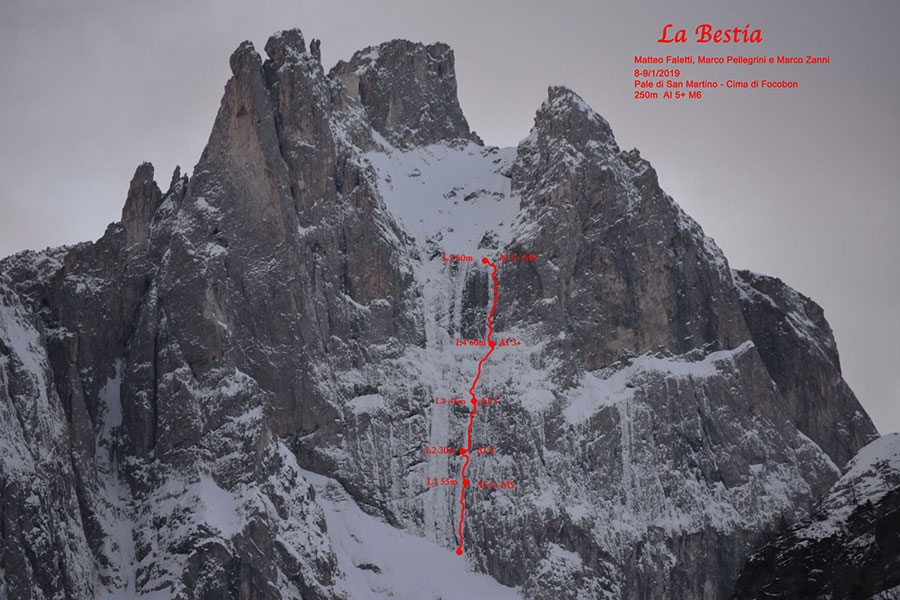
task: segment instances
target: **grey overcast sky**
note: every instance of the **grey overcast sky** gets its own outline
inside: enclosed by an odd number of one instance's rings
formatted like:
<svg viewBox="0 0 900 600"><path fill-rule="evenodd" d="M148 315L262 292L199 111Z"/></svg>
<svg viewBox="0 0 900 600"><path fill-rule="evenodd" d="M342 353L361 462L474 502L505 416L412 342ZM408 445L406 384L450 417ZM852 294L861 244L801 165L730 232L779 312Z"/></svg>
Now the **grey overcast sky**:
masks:
<svg viewBox="0 0 900 600"><path fill-rule="evenodd" d="M299 26L307 39L320 37L325 68L366 46L395 38L447 42L455 49L460 101L471 125L490 145L513 145L526 136L549 84L569 85L610 122L622 148L637 147L658 171L661 184L724 250L732 266L776 275L822 305L836 335L845 376L882 433L900 430L900 236L900 2L889 0L622 1L428 0L383 2L287 1L240 3L225 0L193 2L165 0L158 2L2 0L0 20L0 254L97 239L119 216L130 178L140 161L153 161L162 188L177 163L190 173L206 141L229 73L228 57L242 40L253 40L260 53L270 33ZM828 55L832 64L822 66L690 67L687 75L696 79L791 79L800 82L796 91L705 91L701 101L644 101L633 99L634 55ZM699 23L763 30L761 44L696 44L692 31ZM689 43L665 45L656 43L666 22L688 30Z"/></svg>

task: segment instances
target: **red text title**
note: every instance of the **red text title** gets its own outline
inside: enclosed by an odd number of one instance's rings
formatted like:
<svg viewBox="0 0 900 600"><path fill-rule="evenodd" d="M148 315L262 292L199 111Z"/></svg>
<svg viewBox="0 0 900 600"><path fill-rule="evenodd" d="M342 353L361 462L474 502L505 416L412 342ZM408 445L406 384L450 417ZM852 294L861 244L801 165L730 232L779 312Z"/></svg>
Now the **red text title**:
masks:
<svg viewBox="0 0 900 600"><path fill-rule="evenodd" d="M751 29L749 23L742 28L736 27L732 29L715 29L709 24L700 24L693 30L697 43L760 43L762 39L762 33L760 29ZM663 43L687 43L687 30L683 29L673 30L674 25L670 23L663 28L661 37L656 42Z"/></svg>

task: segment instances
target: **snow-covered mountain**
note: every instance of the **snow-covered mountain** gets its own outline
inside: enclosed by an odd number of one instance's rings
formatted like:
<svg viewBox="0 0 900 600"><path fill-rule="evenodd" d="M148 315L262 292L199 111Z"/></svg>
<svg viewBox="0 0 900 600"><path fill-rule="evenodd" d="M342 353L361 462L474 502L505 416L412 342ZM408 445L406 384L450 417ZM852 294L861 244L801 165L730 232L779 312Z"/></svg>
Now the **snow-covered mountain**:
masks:
<svg viewBox="0 0 900 600"><path fill-rule="evenodd" d="M782 532L750 559L738 582L734 599L770 598L798 599L839 598L870 598L885 600L900 598L900 432L887 435L864 447L849 464L846 471L807 518Z"/></svg>
<svg viewBox="0 0 900 600"><path fill-rule="evenodd" d="M264 60L247 41L231 57L232 72L206 149L189 178L177 171L163 194L148 163L137 167L121 217L98 242L12 256L0 262L0 482L0 590L11 598L668 598L724 598L730 594L747 557L783 522L800 520L839 477L844 463L878 434L841 376L836 347L820 307L776 279L732 270L716 244L659 187L655 172L636 150L620 151L608 123L570 89L551 86L530 133L516 148L487 148L469 127L458 104L452 50L397 40L360 51L326 73L298 29L271 37ZM468 460L463 556L458 556L463 461ZM470 416L469 391L482 362L476 388L478 415ZM496 347L485 357L490 315ZM497 264L497 293L483 258Z"/></svg>

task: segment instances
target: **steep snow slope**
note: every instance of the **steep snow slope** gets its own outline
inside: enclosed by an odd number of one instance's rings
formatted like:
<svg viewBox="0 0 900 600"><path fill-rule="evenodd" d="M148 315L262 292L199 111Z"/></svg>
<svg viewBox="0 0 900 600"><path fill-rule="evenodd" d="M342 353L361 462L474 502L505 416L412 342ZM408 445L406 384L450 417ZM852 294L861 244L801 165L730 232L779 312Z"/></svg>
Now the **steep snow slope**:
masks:
<svg viewBox="0 0 900 600"><path fill-rule="evenodd" d="M419 598L429 600L462 600L466 599L509 600L522 598L515 590L502 586L488 576L467 571L466 563L458 558L453 551L393 527L361 511L352 499L338 482L310 472L304 472L304 476L314 485L318 500L324 511L328 529L342 574L338 589L349 598Z"/></svg>
<svg viewBox="0 0 900 600"><path fill-rule="evenodd" d="M447 252L475 254L485 235L492 242L490 247L495 250L500 239L508 243L510 227L519 210L519 198L512 196L507 171L515 158L516 148L487 148L469 142L464 145L437 144L405 151L384 146L382 151L368 152L365 157L373 166L380 180L379 191L387 207L407 232L426 249L431 245L446 248Z"/></svg>

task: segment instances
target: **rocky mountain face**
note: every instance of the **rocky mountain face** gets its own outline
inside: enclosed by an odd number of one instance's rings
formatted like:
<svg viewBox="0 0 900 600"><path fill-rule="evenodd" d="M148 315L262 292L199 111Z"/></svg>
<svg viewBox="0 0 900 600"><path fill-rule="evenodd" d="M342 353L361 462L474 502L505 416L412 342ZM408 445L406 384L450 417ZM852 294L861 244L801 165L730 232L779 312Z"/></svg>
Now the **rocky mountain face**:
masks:
<svg viewBox="0 0 900 600"><path fill-rule="evenodd" d="M810 599L826 598L843 599L900 599L900 433L886 436L863 448L850 463L846 472L807 518L782 532L749 560L737 583L733 599L771 598Z"/></svg>
<svg viewBox="0 0 900 600"><path fill-rule="evenodd" d="M297 29L271 37L264 61L248 41L239 46L209 142L190 178L176 171L163 193L148 163L137 168L119 221L97 242L9 257L0 263L0 523L0 596L15 598L463 598L728 598L746 559L780 524L800 520L840 476L840 467L878 433L842 379L834 340L820 308L776 279L731 270L720 250L659 186L653 168L635 151L621 151L607 122L567 88L551 87L529 135L515 148L486 147L470 129L457 102L453 55L447 46L394 41L364 50L326 72ZM498 342L473 392L481 402L473 423L462 558L457 556L462 456L469 416L468 393L482 355L493 291L483 256L499 265L493 340Z"/></svg>
<svg viewBox="0 0 900 600"><path fill-rule="evenodd" d="M855 450L872 440L872 424L867 415L860 409L853 393L841 376L840 362L832 333L821 308L811 300L774 278L747 271L737 271L734 280L742 299L742 311L756 346L770 376L781 392L786 413L801 431L812 439L839 465L846 465ZM820 403L819 398L839 398L836 402Z"/></svg>

